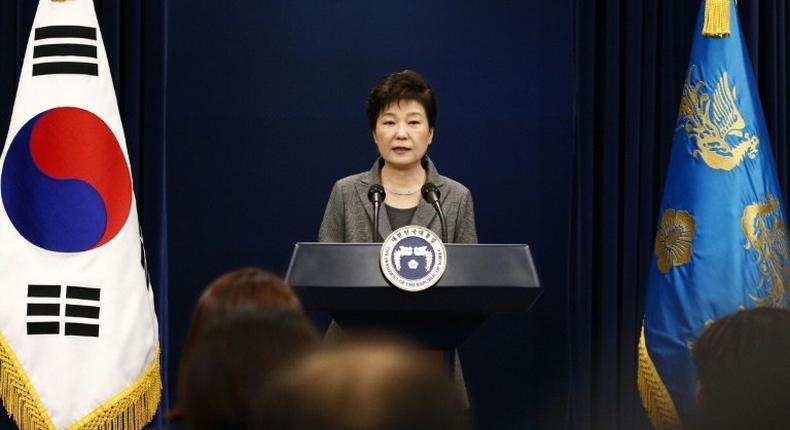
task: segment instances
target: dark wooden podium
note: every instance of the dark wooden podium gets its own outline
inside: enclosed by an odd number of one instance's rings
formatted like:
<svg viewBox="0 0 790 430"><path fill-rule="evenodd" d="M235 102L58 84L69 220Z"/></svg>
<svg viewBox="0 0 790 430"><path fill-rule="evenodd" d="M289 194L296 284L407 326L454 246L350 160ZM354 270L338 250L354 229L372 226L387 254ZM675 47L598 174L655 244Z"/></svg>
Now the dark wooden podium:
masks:
<svg viewBox="0 0 790 430"><path fill-rule="evenodd" d="M300 297L307 311L327 311L341 327L363 327L397 332L437 349L451 349L456 347L481 323L493 312L527 311L543 292L528 245L446 244L448 266L443 276L435 286L420 292L407 292L389 285L379 267L380 244L308 243L295 244L286 278Z"/></svg>

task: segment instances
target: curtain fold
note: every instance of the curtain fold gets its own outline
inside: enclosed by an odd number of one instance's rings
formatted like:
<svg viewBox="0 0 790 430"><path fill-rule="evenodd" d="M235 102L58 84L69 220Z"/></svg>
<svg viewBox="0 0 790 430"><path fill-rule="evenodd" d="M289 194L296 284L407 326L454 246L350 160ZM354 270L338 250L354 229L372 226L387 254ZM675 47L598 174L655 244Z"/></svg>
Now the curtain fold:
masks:
<svg viewBox="0 0 790 430"><path fill-rule="evenodd" d="M162 376L164 387L160 410L169 404L168 393L168 320L166 178L166 144L165 140L166 110L167 13L168 0L152 1L94 0L95 6L106 48L125 132L146 253L149 272L154 290L160 333ZM0 70L0 138L5 138L8 127L25 49L38 2L27 0L5 0L0 3L0 62L4 65ZM17 428L5 413L0 413L0 430ZM160 413L153 424L161 423Z"/></svg>
<svg viewBox="0 0 790 430"><path fill-rule="evenodd" d="M577 124L571 243L569 325L571 330L572 382L570 397L571 416L568 429L650 429L636 390L637 343L644 306L644 293L671 144L699 3L695 1L679 0L648 2L629 0L600 0L592 2L578 0L576 15ZM788 130L787 11L784 1L739 0L739 14L754 63L785 199L788 195Z"/></svg>

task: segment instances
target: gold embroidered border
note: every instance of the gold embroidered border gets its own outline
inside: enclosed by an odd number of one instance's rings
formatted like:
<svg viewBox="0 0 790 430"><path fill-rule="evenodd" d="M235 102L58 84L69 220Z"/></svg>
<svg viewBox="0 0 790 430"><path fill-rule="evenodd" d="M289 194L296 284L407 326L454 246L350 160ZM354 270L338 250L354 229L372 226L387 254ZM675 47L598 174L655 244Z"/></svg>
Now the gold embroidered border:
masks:
<svg viewBox="0 0 790 430"><path fill-rule="evenodd" d="M639 360L637 380L638 388L642 402L648 414L650 420L655 429L660 430L678 430L682 429L679 417L673 401L650 356L647 349L643 323L638 348L638 354Z"/></svg>
<svg viewBox="0 0 790 430"><path fill-rule="evenodd" d="M141 376L135 382L81 420L69 427L69 430L112 430L141 429L152 419L157 410L161 395L162 386L160 376L159 349L157 349L154 359ZM0 333L0 396L7 410L21 430L56 430L39 397L15 355L3 336Z"/></svg>
<svg viewBox="0 0 790 430"><path fill-rule="evenodd" d="M45 410L37 392L32 385L13 351L0 332L0 396L7 411L22 430L55 430L55 427Z"/></svg>

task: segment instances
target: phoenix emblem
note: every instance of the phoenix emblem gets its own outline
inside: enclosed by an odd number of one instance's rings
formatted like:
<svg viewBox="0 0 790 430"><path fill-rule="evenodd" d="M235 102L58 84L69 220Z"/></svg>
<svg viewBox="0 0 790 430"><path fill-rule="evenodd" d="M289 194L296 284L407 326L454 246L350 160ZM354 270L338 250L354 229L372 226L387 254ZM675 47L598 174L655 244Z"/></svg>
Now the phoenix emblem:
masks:
<svg viewBox="0 0 790 430"><path fill-rule="evenodd" d="M752 300L761 305L786 308L789 303L788 289L790 285L790 249L788 249L788 235L786 225L782 215L780 200L769 193L766 197L767 202L758 202L745 207L741 220L741 227L747 239L745 249L752 249L757 254L756 263L759 268L761 276L757 286L758 296L751 295Z"/></svg>
<svg viewBox="0 0 790 430"><path fill-rule="evenodd" d="M427 272L430 270L433 259L433 253L429 250L427 246L412 247L404 246L400 246L394 253L394 263L397 270L401 270L402 258L414 256L415 257L424 257L425 261L425 271ZM406 266L413 270L417 268L419 263L414 259L410 259Z"/></svg>
<svg viewBox="0 0 790 430"><path fill-rule="evenodd" d="M704 90L709 87L701 80L691 84L691 77L694 67L692 64L684 84L679 111L678 128L686 131L688 137L696 142L697 148L692 153L694 157L700 156L710 168L729 171L739 165L745 156L754 159L758 153L759 138L745 131L746 123L736 104L737 91L734 85L730 87L727 72L722 73L712 94Z"/></svg>

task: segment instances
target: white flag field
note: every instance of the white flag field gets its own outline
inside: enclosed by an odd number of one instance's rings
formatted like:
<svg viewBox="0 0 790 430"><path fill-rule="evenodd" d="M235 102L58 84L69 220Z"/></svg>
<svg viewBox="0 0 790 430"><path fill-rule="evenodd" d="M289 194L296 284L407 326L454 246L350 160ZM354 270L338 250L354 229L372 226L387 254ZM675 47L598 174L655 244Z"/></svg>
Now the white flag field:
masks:
<svg viewBox="0 0 790 430"><path fill-rule="evenodd" d="M139 429L149 422L157 410L161 393L158 329L151 286L148 280L125 139L106 54L92 0L40 1L32 26L9 127L0 158L0 395L3 405L21 429Z"/></svg>

